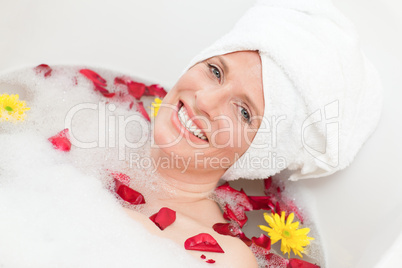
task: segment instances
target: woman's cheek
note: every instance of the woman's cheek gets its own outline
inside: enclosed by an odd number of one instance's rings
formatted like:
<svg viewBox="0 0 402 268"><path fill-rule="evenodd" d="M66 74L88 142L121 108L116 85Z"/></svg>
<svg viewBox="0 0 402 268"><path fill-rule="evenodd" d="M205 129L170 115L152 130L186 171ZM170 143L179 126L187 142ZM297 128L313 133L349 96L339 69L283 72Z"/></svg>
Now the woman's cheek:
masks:
<svg viewBox="0 0 402 268"><path fill-rule="evenodd" d="M213 131L211 134L210 142L212 146L213 147L217 149L227 149L227 147L232 147L234 146L233 135L232 131L228 128L223 128Z"/></svg>

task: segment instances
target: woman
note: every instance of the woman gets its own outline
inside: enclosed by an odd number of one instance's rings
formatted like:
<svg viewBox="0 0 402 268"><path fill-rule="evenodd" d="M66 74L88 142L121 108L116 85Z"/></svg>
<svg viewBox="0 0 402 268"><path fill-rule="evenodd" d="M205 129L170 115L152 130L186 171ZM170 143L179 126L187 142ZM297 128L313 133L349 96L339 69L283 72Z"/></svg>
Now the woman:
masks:
<svg viewBox="0 0 402 268"><path fill-rule="evenodd" d="M155 145L150 153L157 164L159 159L171 160L167 166L157 166L159 174L158 182L160 191L147 195L144 187L133 185L135 189L143 193L147 201L143 214L127 209L127 213L137 221L141 222L150 232L170 239L182 246L186 239L199 233L208 233L216 239L226 254L208 252L207 258L214 259L219 264L235 267L256 267L256 261L248 248L239 239L217 234L212 228L213 224L225 221L216 203L208 198L220 179L232 180L240 177L254 179L271 176L287 168L292 172L290 179L317 177L328 175L347 166L373 130L379 118L379 85L376 73L358 48L358 41L349 22L328 2L318 1L261 1L248 11L231 32L196 57L187 71L165 98L156 120L154 132ZM148 217L163 207L167 207L177 212L177 219L162 232ZM187 251L198 258L204 253L197 251ZM181 158L177 165L174 161L176 156Z"/></svg>
<svg viewBox="0 0 402 268"><path fill-rule="evenodd" d="M217 262L232 267L253 267L256 263L247 248L235 239L221 236L212 230L213 223L224 222L217 205L207 198L220 179L233 180L241 177L250 179L265 178L288 168L291 172L290 180L326 176L346 167L352 160L358 150L374 129L379 119L381 103L380 84L375 70L360 51L357 37L350 22L339 13L329 2L317 1L294 2L290 1L260 1L249 10L230 32L197 56L183 75L165 98L155 122L154 137L155 144L151 154L156 163L158 159L179 155L188 166L173 166L173 160L169 169L157 168L166 185L178 193L171 199L155 199L148 205L156 211L165 206L175 210L179 216L170 230L159 231L149 220L134 212L128 212L159 235L168 237L180 244L195 233L206 232L214 236L227 254L213 254ZM197 257L200 252L190 252Z"/></svg>
<svg viewBox="0 0 402 268"><path fill-rule="evenodd" d="M129 209L126 211L134 218L142 222L152 233L169 238L181 245L189 238L199 233L210 233L226 253L208 253L207 255L219 264L224 264L230 267L257 267L255 257L246 245L239 239L218 234L211 227L216 223L223 223L225 220L217 204L209 198L223 174L236 160L237 155L241 156L247 150L261 123L262 113L264 108L261 73L261 65L258 53L254 51L241 51L210 58L191 67L179 80L165 98L156 118L154 134L155 145L151 153L156 164L160 158L172 160L167 170L157 166L165 191L174 191L174 196L167 198L151 198L146 196L145 210L156 212L161 208L166 207L176 211L176 221L170 226L162 231L148 219L149 215L143 215ZM177 166L170 155L179 155L187 165ZM198 259L202 253L198 251L188 251Z"/></svg>

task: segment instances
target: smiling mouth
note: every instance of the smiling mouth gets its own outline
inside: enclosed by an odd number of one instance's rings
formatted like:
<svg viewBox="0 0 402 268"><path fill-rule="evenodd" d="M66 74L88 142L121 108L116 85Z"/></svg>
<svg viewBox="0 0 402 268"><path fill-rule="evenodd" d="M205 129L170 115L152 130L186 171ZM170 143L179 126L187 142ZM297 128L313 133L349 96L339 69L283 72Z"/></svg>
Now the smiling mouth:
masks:
<svg viewBox="0 0 402 268"><path fill-rule="evenodd" d="M179 120L184 127L192 134L198 138L205 141L208 141L207 137L204 134L202 130L198 128L196 124L191 120L188 114L187 110L184 106L182 102L181 101L179 105L178 116Z"/></svg>

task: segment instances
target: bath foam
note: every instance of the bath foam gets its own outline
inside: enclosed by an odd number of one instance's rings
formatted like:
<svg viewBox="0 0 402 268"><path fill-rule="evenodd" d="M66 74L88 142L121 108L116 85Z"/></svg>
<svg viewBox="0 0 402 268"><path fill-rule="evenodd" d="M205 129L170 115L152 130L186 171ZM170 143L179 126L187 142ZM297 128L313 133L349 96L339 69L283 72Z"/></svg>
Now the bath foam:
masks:
<svg viewBox="0 0 402 268"><path fill-rule="evenodd" d="M121 209L114 196L106 190L98 179L84 174L70 164L66 163L60 153L55 151L41 136L28 132L16 134L1 134L1 151L8 155L8 159L2 159L1 164L2 173L0 183L0 266L5 267L120 267L124 266L149 267L202 267L200 263L171 241L150 235L143 227L129 218Z"/></svg>
<svg viewBox="0 0 402 268"><path fill-rule="evenodd" d="M118 120L119 116L128 117L139 113L129 109L129 103L120 102L114 109L108 109L107 99L93 90L92 84L84 77L78 74L78 67L53 67L52 75L45 78L30 68L0 76L0 93L19 94L21 100L25 100L30 109L24 122L15 124L6 121L0 124L0 267L183 267L203 267L207 265L187 253L184 248L169 240L151 235L143 226L132 220L122 209L114 194L104 186L110 181L109 170L123 172L140 180L142 175L129 168L128 155L133 152L143 155L147 150L146 145L140 148L128 148L123 154L123 160L119 160L119 145L112 147L107 144L118 141L117 125L109 124L109 116ZM105 105L106 127L99 123L99 111L88 109L80 111L73 116L70 132L81 141L88 143L95 141L102 135L106 138L104 147L98 140L98 145L93 148L78 147L73 144L71 152L63 152L55 150L47 139L65 128L66 115L73 107L84 103L100 106ZM133 141L149 134L147 129L141 129L135 122L126 125L124 136ZM108 82L108 88L112 91L117 89L112 82L117 73L101 72ZM144 188L149 187L150 191L142 194L150 196L157 186L150 180L143 178Z"/></svg>

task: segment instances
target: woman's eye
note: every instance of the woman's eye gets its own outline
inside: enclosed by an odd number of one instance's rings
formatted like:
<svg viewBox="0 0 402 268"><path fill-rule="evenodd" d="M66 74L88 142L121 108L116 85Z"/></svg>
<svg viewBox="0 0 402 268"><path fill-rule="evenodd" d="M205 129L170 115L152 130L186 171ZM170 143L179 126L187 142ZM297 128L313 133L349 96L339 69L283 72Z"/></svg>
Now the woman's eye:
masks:
<svg viewBox="0 0 402 268"><path fill-rule="evenodd" d="M240 112L242 117L246 122L250 123L250 114L247 109L246 109L243 107L238 107L240 108Z"/></svg>
<svg viewBox="0 0 402 268"><path fill-rule="evenodd" d="M211 73L212 72L216 78L221 79L221 74L219 70L219 69L212 65L208 65L210 66Z"/></svg>

